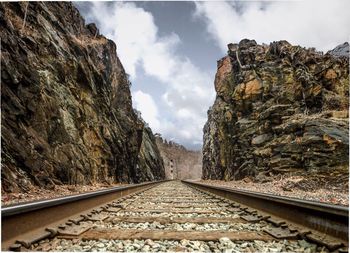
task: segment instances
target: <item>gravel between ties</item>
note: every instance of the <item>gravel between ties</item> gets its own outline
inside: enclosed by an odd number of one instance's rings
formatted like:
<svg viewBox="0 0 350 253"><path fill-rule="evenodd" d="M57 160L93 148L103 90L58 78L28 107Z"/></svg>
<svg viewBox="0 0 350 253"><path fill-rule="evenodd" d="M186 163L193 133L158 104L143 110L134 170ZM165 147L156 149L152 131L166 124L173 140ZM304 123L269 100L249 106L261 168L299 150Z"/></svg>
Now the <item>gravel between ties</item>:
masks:
<svg viewBox="0 0 350 253"><path fill-rule="evenodd" d="M145 240L106 240L102 239L98 240L88 240L82 241L66 240L64 239L60 240L56 239L48 243L37 248L47 251L74 251L85 252L90 251L107 252L105 251L114 252L189 252L197 251L206 252L266 252L307 252L311 253L318 252L328 252L326 249L307 242L303 240L295 241L289 241L285 240L279 241L265 242L256 240L252 242L246 242L240 241L234 242L227 238L223 237L218 241L210 241L206 242L202 241L194 241L186 240L176 241L172 240L154 241L149 239ZM56 245L53 247L50 245Z"/></svg>
<svg viewBox="0 0 350 253"><path fill-rule="evenodd" d="M178 182L168 182L125 200L126 201L116 201L125 207L116 213L107 213L110 218L104 221L88 221L87 224L91 224L93 229L120 229L124 230L135 229L142 231L154 230L169 231L204 231L255 231L262 234L262 229L273 226L264 220L256 223L243 222L221 223L223 222L211 223L203 223L187 222L183 223L169 222L164 224L156 221L142 222L128 222L121 220L114 220L113 217L118 219L123 218L134 217L147 220L147 217L172 218L226 218L237 219L243 214L247 214L243 211L234 213L225 207L227 202L217 197L215 203L208 199L208 196ZM69 239L60 239L56 238L42 241L32 246L31 250L36 251L77 251L81 252L90 251L107 252L190 252L196 251L205 252L307 252L311 253L316 252L328 252L326 249L302 240L273 240L265 242L257 240L251 241L233 241L226 237L222 237L217 241L175 240L109 240L101 239L97 240ZM202 207L194 209L192 214L191 203L187 204L181 203L181 198L188 195L199 202L206 203ZM170 213L165 211L160 213L148 211L127 211L135 209L157 209L191 210L190 213ZM217 213L196 213L197 210L214 211L214 207L222 209ZM162 202L170 196L175 201L177 208L173 207L167 202ZM154 203L151 208L147 203Z"/></svg>

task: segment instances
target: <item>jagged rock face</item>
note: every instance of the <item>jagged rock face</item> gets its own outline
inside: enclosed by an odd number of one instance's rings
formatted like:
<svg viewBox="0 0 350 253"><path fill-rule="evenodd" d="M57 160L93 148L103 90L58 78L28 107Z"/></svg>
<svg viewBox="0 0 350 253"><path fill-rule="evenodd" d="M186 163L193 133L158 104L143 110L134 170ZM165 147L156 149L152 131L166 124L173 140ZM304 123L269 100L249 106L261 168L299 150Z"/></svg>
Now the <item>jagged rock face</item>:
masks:
<svg viewBox="0 0 350 253"><path fill-rule="evenodd" d="M140 161L138 165L138 169L137 178L138 180L142 180L146 179L151 181L154 180L165 179L165 170L163 160L157 145L156 140L150 128L148 127L144 127L143 132L143 139L139 156L140 156ZM158 168L163 168L161 170Z"/></svg>
<svg viewBox="0 0 350 253"><path fill-rule="evenodd" d="M20 3L0 3L0 15L2 47L1 61L2 115L2 186L5 191L27 190L32 184L47 187L62 183L69 184L75 183L82 184L98 182L139 182L152 177L144 177L137 165L144 163L145 155L138 159L144 131L143 124L133 111L128 79L122 65L117 56L115 44L100 34L94 24L85 25L78 11L70 2L51 2L47 3L31 2ZM163 168L160 162L158 168L151 168L152 172L157 171L153 178L161 178ZM159 155L156 150L149 150L154 155ZM143 148L142 153L149 152Z"/></svg>
<svg viewBox="0 0 350 253"><path fill-rule="evenodd" d="M165 172L165 177L168 179L200 179L202 174L202 151L194 151L186 149L185 147L179 144L172 141L168 141L164 139L158 134L156 134L156 143L159 149L164 162Z"/></svg>
<svg viewBox="0 0 350 253"><path fill-rule="evenodd" d="M246 176L255 176L261 172L279 172L297 170L313 170L330 169L335 166L348 166L348 127L349 63L347 57L338 57L331 53L325 55L314 50L291 45L285 41L274 42L269 45L258 45L254 40L243 40L238 44L228 44L228 55L218 62L218 68L215 80L215 87L217 94L215 102L208 112L208 120L204 128L203 163L203 179L223 179L227 180L240 179Z"/></svg>

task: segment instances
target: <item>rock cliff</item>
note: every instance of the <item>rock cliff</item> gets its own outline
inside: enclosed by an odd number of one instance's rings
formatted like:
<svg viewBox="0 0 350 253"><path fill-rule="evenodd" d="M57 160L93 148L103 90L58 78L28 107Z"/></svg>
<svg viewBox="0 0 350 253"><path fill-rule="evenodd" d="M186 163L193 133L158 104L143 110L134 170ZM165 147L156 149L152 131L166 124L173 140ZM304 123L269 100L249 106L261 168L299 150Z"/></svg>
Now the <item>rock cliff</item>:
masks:
<svg viewBox="0 0 350 253"><path fill-rule="evenodd" d="M330 170L336 166L348 166L348 144L349 72L348 43L344 44L326 54L298 46L294 46L285 41L274 42L269 45L259 45L253 40L244 39L238 44L228 44L228 55L218 61L218 68L215 80L215 87L217 96L213 106L208 110L208 120L204 128L203 165L203 178L231 180L251 176L255 177L259 174L302 170L307 171Z"/></svg>
<svg viewBox="0 0 350 253"><path fill-rule="evenodd" d="M165 179L165 168L164 164L163 159L156 143L156 139L149 127L145 126L143 129L143 139L139 155L140 161L137 167L139 169L140 173L137 174L137 178L139 181L144 179L151 180L160 179ZM155 168L164 168L161 170L155 170Z"/></svg>
<svg viewBox="0 0 350 253"><path fill-rule="evenodd" d="M160 136L160 134L155 134L156 138L156 143L159 149L164 162L165 171L165 175L167 179L200 179L202 174L202 151L194 151L186 149L185 147L179 144L172 141L168 141Z"/></svg>
<svg viewBox="0 0 350 253"><path fill-rule="evenodd" d="M2 124L1 128L2 182L2 190L9 192L14 191L26 191L33 185L50 188L57 184L92 184L96 182L137 182L164 178L164 168L151 131L143 123L133 111L129 87L130 83L116 52L116 44L101 35L94 24L85 24L77 9L69 2L14 2L0 3L1 59L1 92Z"/></svg>

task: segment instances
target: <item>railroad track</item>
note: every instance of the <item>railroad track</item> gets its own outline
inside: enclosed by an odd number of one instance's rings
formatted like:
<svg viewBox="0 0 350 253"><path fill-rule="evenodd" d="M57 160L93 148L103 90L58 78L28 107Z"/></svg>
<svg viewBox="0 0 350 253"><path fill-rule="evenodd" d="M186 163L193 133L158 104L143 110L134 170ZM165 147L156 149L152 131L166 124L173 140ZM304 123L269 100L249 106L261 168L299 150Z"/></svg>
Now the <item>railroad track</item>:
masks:
<svg viewBox="0 0 350 253"><path fill-rule="evenodd" d="M120 196L111 196L92 208L86 204L85 211L77 210L74 214L70 213L59 217L54 221L47 222L44 227L42 223L34 230L28 230L24 235L18 232L4 238L4 234L15 228L27 220L23 217L28 213L32 213L33 218L37 212L51 213L61 206L49 207L49 203L45 207L21 212L12 208L12 214L8 213L4 215L10 209L3 209L2 228L2 244L3 250L58 251L118 251L122 252L131 251L152 252L177 251L248 252L279 252L283 251L298 252L348 252L348 239L340 232L336 238L329 235L287 220L283 220L278 216L266 212L266 207L262 208L252 209L253 202L248 200L250 206L244 205L244 198L238 202L231 199L240 198L226 190L189 182L170 181L162 183L145 184L128 190L128 195L120 193ZM343 221L344 212L338 210L331 213ZM77 208L76 201L71 201L71 207Z"/></svg>

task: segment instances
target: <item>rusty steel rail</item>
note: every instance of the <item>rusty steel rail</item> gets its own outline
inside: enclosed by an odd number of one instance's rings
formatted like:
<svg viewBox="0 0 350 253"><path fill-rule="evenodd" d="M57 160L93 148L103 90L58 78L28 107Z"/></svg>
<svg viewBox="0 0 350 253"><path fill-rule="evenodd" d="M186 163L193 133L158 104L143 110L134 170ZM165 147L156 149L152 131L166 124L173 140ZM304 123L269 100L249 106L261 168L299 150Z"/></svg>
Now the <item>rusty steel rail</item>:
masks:
<svg viewBox="0 0 350 253"><path fill-rule="evenodd" d="M242 190L238 190L226 187L219 187L196 182L187 180L182 181L188 185L197 189L217 195L263 212L277 217L287 221L327 235L333 238L340 239L346 245L348 245L349 235L349 207L334 205L323 203L273 195Z"/></svg>
<svg viewBox="0 0 350 253"><path fill-rule="evenodd" d="M58 198L2 207L1 212L1 234L2 250L14 250L20 245L27 245L45 238L55 235L55 231L51 228L63 223L70 219L75 218L85 212L89 212L95 208L117 199L149 189L169 180L149 182L127 186L117 187L86 193Z"/></svg>

